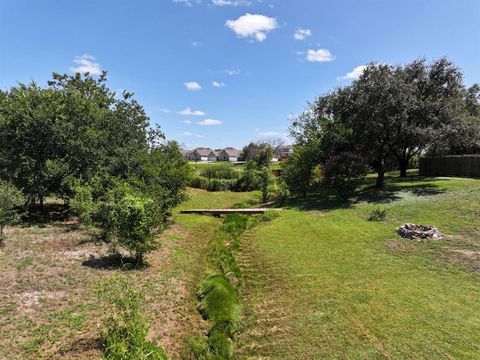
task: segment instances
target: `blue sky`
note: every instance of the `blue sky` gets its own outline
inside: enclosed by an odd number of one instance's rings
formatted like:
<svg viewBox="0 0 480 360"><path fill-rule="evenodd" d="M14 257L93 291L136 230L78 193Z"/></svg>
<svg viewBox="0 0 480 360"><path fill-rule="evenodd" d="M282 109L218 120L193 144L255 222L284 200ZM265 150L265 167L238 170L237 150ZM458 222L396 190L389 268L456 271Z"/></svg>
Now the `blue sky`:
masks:
<svg viewBox="0 0 480 360"><path fill-rule="evenodd" d="M251 139L284 134L289 126L289 115L302 112L307 101L333 88L346 84L361 72L361 66L371 61L395 64L408 62L420 56L430 59L446 56L463 69L466 83L480 82L480 1L476 0L172 0L84 0L80 1L42 0L0 0L0 88L5 89L19 82L36 81L44 86L52 71L71 72L75 69L97 71L105 68L109 73L109 86L114 90L127 89L134 92L149 114L152 122L160 124L169 139L175 139L189 148L202 145L213 147L242 146Z"/></svg>

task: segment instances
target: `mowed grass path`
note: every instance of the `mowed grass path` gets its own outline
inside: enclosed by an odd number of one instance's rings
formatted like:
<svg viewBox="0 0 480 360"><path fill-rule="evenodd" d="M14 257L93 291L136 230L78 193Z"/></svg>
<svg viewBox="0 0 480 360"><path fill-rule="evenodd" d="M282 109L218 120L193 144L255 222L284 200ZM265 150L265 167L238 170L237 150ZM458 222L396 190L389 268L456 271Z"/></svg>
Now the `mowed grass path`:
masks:
<svg viewBox="0 0 480 360"><path fill-rule="evenodd" d="M480 181L468 179L424 179L413 177L408 180L390 179L387 188L380 193L369 189L352 203L342 203L320 196L311 196L307 200L293 203L275 220L252 230L245 239L241 262L247 277L247 288L244 295L247 310L246 329L239 341L239 358L260 357L291 359L375 359L379 358L402 359L480 359L480 192ZM395 232L395 227L408 222L436 225L450 237L446 240L423 243L400 239ZM367 222L370 211L380 205L389 210L385 222Z"/></svg>

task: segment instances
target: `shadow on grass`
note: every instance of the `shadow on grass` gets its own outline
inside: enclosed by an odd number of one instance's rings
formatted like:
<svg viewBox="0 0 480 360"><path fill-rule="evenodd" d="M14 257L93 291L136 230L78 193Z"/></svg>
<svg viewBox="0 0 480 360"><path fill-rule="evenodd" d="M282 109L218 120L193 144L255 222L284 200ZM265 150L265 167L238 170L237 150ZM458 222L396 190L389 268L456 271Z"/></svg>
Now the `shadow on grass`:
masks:
<svg viewBox="0 0 480 360"><path fill-rule="evenodd" d="M23 216L22 218L24 226L41 225L45 225L49 224L53 222L64 222L69 219L69 208L62 203L58 202L46 202L42 207L38 205L33 206L29 208Z"/></svg>
<svg viewBox="0 0 480 360"><path fill-rule="evenodd" d="M102 256L97 256L91 255L89 259L82 262L82 265L95 269L108 270L140 270L148 267L148 263L138 264L137 260L133 257L128 256L124 256L120 254L112 254L108 255Z"/></svg>
<svg viewBox="0 0 480 360"><path fill-rule="evenodd" d="M446 191L432 182L441 180L432 178L425 178L417 176L410 176L406 178L388 178L384 187L380 188L374 187L375 179L369 178L366 185L360 190L351 199L347 200L341 198L336 195L330 190L324 188L320 188L315 192L309 194L306 198L300 197L293 198L282 204L274 203L271 207L283 207L309 211L314 210L326 211L336 209L343 209L350 208L359 203L380 204L387 204L402 199L401 193L410 193L417 197L426 196L432 196L441 194Z"/></svg>

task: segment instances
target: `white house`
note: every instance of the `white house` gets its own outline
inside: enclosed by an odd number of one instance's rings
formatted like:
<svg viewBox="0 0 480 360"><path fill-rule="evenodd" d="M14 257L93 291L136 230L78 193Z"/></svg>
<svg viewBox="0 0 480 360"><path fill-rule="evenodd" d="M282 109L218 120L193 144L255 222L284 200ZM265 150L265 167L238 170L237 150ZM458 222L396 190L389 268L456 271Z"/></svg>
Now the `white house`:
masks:
<svg viewBox="0 0 480 360"><path fill-rule="evenodd" d="M188 159L194 161L209 162L213 162L217 161L217 156L215 152L211 149L209 148L200 147L195 149L188 155Z"/></svg>
<svg viewBox="0 0 480 360"><path fill-rule="evenodd" d="M227 147L219 152L218 159L220 161L224 161L235 162L239 161L240 153L241 155L241 150L236 149L232 147Z"/></svg>

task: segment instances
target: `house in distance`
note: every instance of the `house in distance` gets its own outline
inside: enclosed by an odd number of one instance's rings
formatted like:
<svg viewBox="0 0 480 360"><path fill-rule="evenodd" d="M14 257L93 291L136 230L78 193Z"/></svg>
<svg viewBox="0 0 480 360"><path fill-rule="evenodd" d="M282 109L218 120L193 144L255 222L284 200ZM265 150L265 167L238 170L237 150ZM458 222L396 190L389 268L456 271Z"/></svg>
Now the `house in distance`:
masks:
<svg viewBox="0 0 480 360"><path fill-rule="evenodd" d="M181 151L185 159L190 161L199 162L215 162L219 161L224 162L230 162L234 163L242 161L241 155L243 151L232 147L227 147L223 149L213 149L205 147L199 147L192 150L186 150L182 149ZM287 159L293 150L292 146L286 146L279 149L275 152L273 157L272 162L283 161Z"/></svg>

